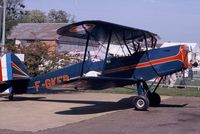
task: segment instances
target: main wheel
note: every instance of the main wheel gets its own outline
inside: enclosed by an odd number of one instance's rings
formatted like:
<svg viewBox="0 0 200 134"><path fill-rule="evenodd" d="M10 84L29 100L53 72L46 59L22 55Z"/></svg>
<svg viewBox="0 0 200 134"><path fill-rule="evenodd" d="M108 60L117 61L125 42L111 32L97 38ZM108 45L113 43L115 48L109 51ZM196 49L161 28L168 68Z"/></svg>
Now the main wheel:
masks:
<svg viewBox="0 0 200 134"><path fill-rule="evenodd" d="M153 93L149 93L147 96L149 100L150 104L150 106L156 107L160 105L161 101L160 95L154 92Z"/></svg>
<svg viewBox="0 0 200 134"><path fill-rule="evenodd" d="M142 111L146 111L148 109L149 105L149 101L147 97L145 96L138 96L134 99L133 103L136 110Z"/></svg>

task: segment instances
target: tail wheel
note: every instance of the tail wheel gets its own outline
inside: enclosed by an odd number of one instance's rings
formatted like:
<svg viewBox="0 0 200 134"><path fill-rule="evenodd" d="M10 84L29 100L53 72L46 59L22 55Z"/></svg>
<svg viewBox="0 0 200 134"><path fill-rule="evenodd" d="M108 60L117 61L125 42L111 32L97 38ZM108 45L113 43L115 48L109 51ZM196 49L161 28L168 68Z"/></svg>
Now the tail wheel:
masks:
<svg viewBox="0 0 200 134"><path fill-rule="evenodd" d="M149 93L147 96L149 100L150 104L150 106L156 107L160 105L161 101L160 95L154 92L153 93Z"/></svg>
<svg viewBox="0 0 200 134"><path fill-rule="evenodd" d="M142 111L146 111L148 109L149 105L149 101L147 97L145 96L137 96L133 101L134 106L136 110Z"/></svg>
<svg viewBox="0 0 200 134"><path fill-rule="evenodd" d="M15 95L11 94L10 94L8 98L10 101L13 101L14 96L13 98L13 96Z"/></svg>

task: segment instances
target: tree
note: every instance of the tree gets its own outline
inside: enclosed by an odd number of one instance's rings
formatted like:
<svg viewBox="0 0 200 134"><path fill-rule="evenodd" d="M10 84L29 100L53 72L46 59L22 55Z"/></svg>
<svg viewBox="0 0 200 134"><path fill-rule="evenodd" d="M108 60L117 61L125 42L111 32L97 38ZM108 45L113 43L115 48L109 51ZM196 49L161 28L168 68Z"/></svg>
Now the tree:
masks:
<svg viewBox="0 0 200 134"><path fill-rule="evenodd" d="M41 73L42 71L39 70L39 64L40 66L43 62L43 59L47 59L48 58L47 56L48 50L45 45L40 42L34 41L36 42L34 42L29 45L20 45L16 46L13 42L13 44L7 44L6 46L7 50L13 53L21 53L25 54L25 59L24 63L27 69L31 76L35 76Z"/></svg>
<svg viewBox="0 0 200 134"><path fill-rule="evenodd" d="M53 23L70 23L74 22L74 18L75 18L73 15L69 14L66 12L62 10L59 10L57 11L53 9L52 8L49 12L47 18L48 16L48 22Z"/></svg>
<svg viewBox="0 0 200 134"><path fill-rule="evenodd" d="M26 11L26 14L25 14L21 17L20 22L27 23L43 23L47 22L47 18L44 12L43 12L39 10L32 10L30 11Z"/></svg>
<svg viewBox="0 0 200 134"><path fill-rule="evenodd" d="M25 14L25 9L24 11L25 5L23 4L24 0L6 0L6 6L7 4L6 13L6 34L8 34L13 26L14 26L18 23L18 19L21 18L22 15ZM0 5L3 6L3 0L0 0Z"/></svg>
<svg viewBox="0 0 200 134"><path fill-rule="evenodd" d="M7 20L17 20L21 15L25 13L25 10L24 12L25 5L23 3L24 0L7 0L7 4L6 2L7 6Z"/></svg>
<svg viewBox="0 0 200 134"><path fill-rule="evenodd" d="M7 44L6 47L9 52L16 53L20 53L25 54L25 61L24 63L28 71L32 77L36 76L37 75L55 70L63 67L74 62L74 60L79 60L77 56L71 57L69 56L68 52L64 53L48 52L50 45L37 41L34 42L33 42L29 45L17 45L19 46L14 45L14 42L10 44ZM71 60L72 58L73 60L73 61Z"/></svg>
<svg viewBox="0 0 200 134"><path fill-rule="evenodd" d="M6 0L6 8L7 6L6 11L6 19L8 20L13 19L11 20L16 20L22 15L20 14L24 14L25 10L24 12L25 5L23 3L24 0ZM0 0L0 5L3 6L4 2L3 4L3 0Z"/></svg>

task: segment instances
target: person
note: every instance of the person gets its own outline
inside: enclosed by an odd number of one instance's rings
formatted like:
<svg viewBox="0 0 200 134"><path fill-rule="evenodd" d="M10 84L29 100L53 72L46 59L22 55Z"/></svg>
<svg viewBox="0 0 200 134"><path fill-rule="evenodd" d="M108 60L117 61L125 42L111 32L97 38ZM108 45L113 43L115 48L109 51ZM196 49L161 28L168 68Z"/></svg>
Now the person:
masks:
<svg viewBox="0 0 200 134"><path fill-rule="evenodd" d="M189 64L188 71L189 69L188 74L188 79L189 77L192 81L193 77L193 72L192 68L193 64L192 63L193 61L191 59Z"/></svg>
<svg viewBox="0 0 200 134"><path fill-rule="evenodd" d="M174 73L170 75L169 80L170 82L169 87L173 87L175 85L177 78L175 73Z"/></svg>

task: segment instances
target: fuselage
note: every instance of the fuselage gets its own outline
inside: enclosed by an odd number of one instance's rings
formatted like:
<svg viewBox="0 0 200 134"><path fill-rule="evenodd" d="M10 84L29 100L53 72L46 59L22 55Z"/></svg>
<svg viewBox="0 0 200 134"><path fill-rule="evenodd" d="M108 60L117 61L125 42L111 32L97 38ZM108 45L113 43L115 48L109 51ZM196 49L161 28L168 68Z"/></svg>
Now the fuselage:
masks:
<svg viewBox="0 0 200 134"><path fill-rule="evenodd" d="M106 65L103 72L103 75L108 77L112 76L113 77L132 78L134 80L140 80L138 79L145 80L149 80L153 78L160 77L180 71L187 68L188 66L187 49L182 45L179 46L176 46L163 48L153 49L148 51L144 51L136 53L130 56L113 58L109 59L110 60Z"/></svg>
<svg viewBox="0 0 200 134"><path fill-rule="evenodd" d="M95 72L99 72L97 77L102 78L111 78L128 79L133 81L142 80L146 81L155 78L160 77L174 73L182 70L187 68L188 66L187 52L186 48L182 45L179 46L177 46L162 48L154 49L147 51L138 52L128 56L118 57L109 57L106 61L102 60L94 62L91 60L86 60L84 64L82 62L72 65L66 67L52 72L40 75L31 79L29 85L29 92L46 92L49 88L49 90L56 85L60 85L65 82L78 78L83 77L87 77L87 73L92 71ZM83 66L83 74L81 77L81 69Z"/></svg>

